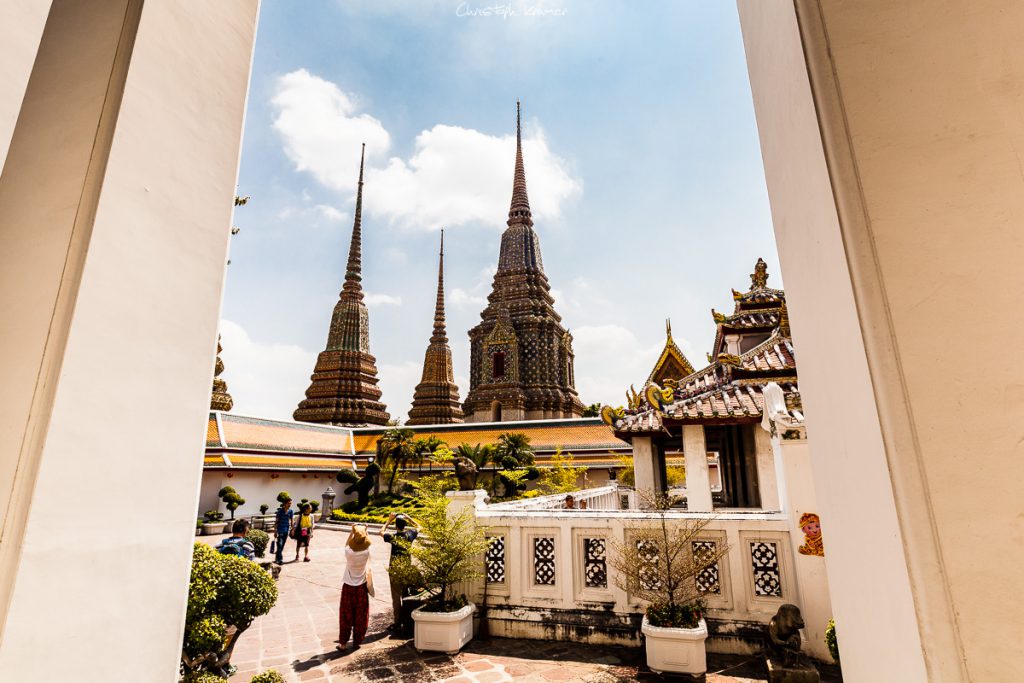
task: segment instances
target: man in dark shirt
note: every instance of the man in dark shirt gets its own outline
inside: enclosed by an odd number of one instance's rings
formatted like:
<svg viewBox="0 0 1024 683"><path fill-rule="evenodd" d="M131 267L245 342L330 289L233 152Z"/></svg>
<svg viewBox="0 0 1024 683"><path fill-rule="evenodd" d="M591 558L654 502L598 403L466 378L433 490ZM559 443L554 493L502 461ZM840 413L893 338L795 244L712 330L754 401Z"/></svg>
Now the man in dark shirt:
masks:
<svg viewBox="0 0 1024 683"><path fill-rule="evenodd" d="M284 547L293 523L294 513L291 509L292 500L289 498L282 502L281 506L277 509L275 517L276 564L283 565L283 553Z"/></svg>
<svg viewBox="0 0 1024 683"><path fill-rule="evenodd" d="M389 583L390 583L394 622L392 628L396 631L400 629L402 600L407 587L401 577L390 569L398 562L406 561L409 555L409 548L418 536L418 529L406 527L414 522L403 514L392 513L381 531L384 541L391 544L389 567ZM393 521L396 531L392 533L387 533L388 528Z"/></svg>

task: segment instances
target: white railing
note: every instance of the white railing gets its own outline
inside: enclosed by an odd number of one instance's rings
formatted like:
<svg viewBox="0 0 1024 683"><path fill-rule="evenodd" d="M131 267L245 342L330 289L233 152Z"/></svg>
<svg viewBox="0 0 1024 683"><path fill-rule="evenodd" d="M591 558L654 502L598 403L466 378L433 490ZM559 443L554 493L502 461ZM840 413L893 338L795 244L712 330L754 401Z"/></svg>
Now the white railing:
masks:
<svg viewBox="0 0 1024 683"><path fill-rule="evenodd" d="M605 486L577 491L567 494L555 494L492 504L487 507L493 510L559 510L563 509L567 512L593 510L617 510L621 508L620 491L616 484L610 484ZM571 496L574 508L566 510L565 505L567 496ZM631 495L632 491L621 490L625 495Z"/></svg>
<svg viewBox="0 0 1024 683"><path fill-rule="evenodd" d="M613 643L638 637L636 628L645 603L624 589L611 561L616 547L631 542L631 530L659 524L658 514L640 510L597 509L575 510L544 508L542 498L490 505L472 504L478 524L486 528L490 546L484 564L487 577L465 588L475 602L486 605L485 615L492 635ZM721 511L713 514L672 510L665 515L669 521L712 517L711 521L696 541L708 548L727 543L729 553L695 580L715 623L709 647L723 651L752 651L762 628L785 602L798 602L794 559L787 518L783 513L756 511ZM614 500L617 508L619 491L614 485L584 492L596 501Z"/></svg>

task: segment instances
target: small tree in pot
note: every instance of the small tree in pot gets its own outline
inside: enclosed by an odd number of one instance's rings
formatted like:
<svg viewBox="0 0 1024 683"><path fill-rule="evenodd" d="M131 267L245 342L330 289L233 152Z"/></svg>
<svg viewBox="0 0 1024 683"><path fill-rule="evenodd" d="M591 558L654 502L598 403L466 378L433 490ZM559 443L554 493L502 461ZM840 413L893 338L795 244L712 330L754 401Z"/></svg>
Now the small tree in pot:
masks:
<svg viewBox="0 0 1024 683"><path fill-rule="evenodd" d="M477 526L472 508L465 508L457 514L449 514L447 496L440 492L425 494L423 507L418 519L423 540L411 546L410 551L413 563L423 582L434 593L424 606L412 613L415 624L415 647L419 650L456 652L471 639L474 607L463 594L454 594L456 584L481 577L483 573L479 558L486 549L485 529Z"/></svg>
<svg viewBox="0 0 1024 683"><path fill-rule="evenodd" d="M238 507L245 503L245 499L238 494L233 487L226 486L218 491L218 496L225 504L230 513L230 518L234 520L234 514Z"/></svg>
<svg viewBox="0 0 1024 683"><path fill-rule="evenodd" d="M612 565L617 570L619 587L649 603L643 620L642 631L646 639L647 663L652 670L701 675L707 670L704 646L707 630L704 620L705 604L696 580L698 575L717 564L729 551L724 539L716 538L713 546L700 542L708 540L705 531L712 518L695 518L667 519L673 501L668 495L647 496L649 505L657 516L657 525L628 530L625 544L613 543Z"/></svg>

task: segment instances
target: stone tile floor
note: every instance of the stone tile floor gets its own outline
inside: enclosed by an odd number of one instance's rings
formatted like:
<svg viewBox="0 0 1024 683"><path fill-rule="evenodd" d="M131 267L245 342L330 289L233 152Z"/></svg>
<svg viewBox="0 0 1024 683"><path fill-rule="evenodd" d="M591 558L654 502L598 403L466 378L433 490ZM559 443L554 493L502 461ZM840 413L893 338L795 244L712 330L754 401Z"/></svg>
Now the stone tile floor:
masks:
<svg viewBox="0 0 1024 683"><path fill-rule="evenodd" d="M497 638L486 640L476 639L456 655L417 653L408 639L393 637L384 629L392 622L387 572L388 548L379 537L373 537L371 564L375 579L376 596L370 600L370 628L361 649L337 651L338 626L337 610L347 534L328 529L318 530L311 543L311 562L289 562L294 556L294 541L286 545L285 563L278 582L279 600L270 613L258 619L238 641L232 660L238 669L231 683L246 683L257 673L273 667L290 682L308 681L357 682L447 681L451 683L497 683L511 680L525 683L647 681L672 680L643 670L641 649L583 645L553 641L529 641ZM753 683L767 680L766 670L757 658L709 655L707 683ZM823 671L823 683L841 682L836 671ZM200 538L215 545L224 536Z"/></svg>

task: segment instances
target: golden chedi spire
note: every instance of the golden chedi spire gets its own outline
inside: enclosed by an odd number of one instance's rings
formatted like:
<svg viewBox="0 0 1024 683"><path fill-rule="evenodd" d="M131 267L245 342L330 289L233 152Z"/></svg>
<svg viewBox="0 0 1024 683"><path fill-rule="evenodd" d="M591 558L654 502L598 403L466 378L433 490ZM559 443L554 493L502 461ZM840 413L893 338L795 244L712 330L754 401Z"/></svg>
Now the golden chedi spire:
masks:
<svg viewBox="0 0 1024 683"><path fill-rule="evenodd" d="M217 352L215 367L215 372L212 385L212 391L210 407L211 410L230 411L233 406L233 397L228 393L226 382L220 376L224 369L224 364L220 356L222 349L220 341L220 335L218 335Z"/></svg>
<svg viewBox="0 0 1024 683"><path fill-rule="evenodd" d="M446 332L444 292L444 232L442 228L438 272L438 283L432 336L426 351L421 381L416 387L407 425L420 425L462 422L464 417L459 398L458 388L453 379L452 355Z"/></svg>
<svg viewBox="0 0 1024 683"><path fill-rule="evenodd" d="M385 405L379 401L381 395L374 358L369 352L369 322L361 282L361 220L365 151L365 143L362 149L353 228L343 288L334 309L325 350L319 354L306 396L292 416L298 421L354 426L371 424L386 425L390 418Z"/></svg>

